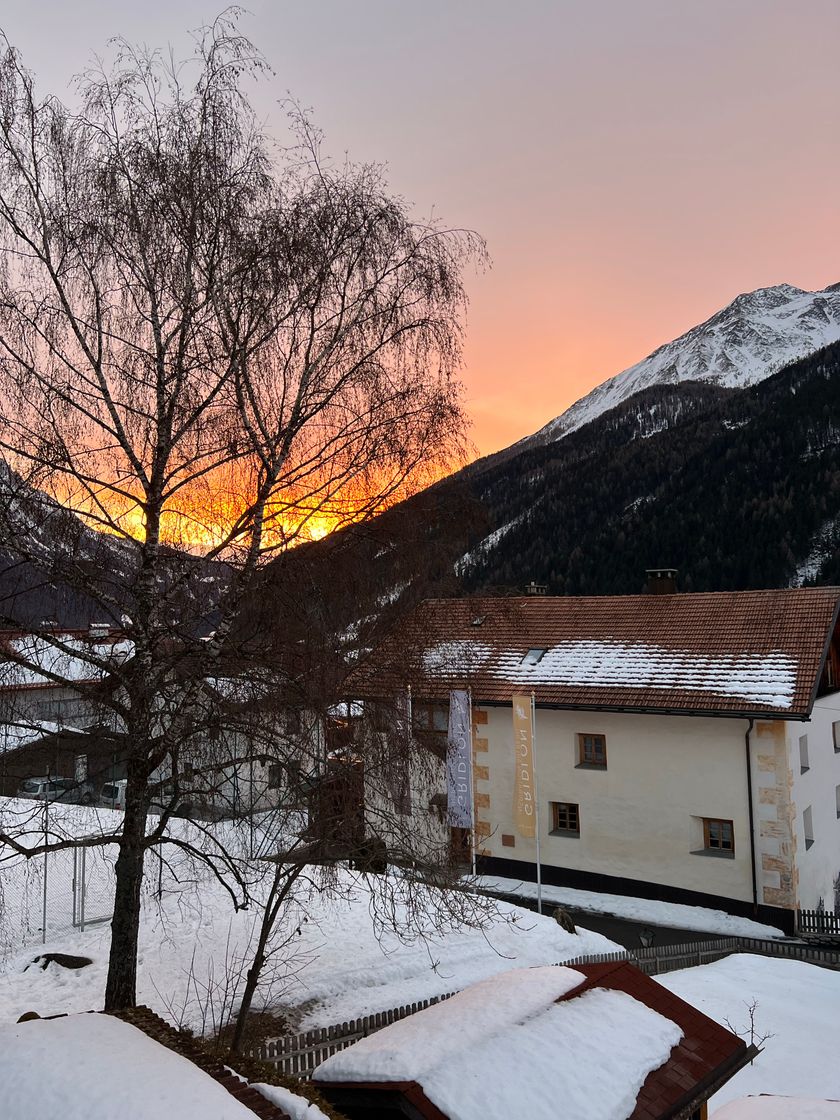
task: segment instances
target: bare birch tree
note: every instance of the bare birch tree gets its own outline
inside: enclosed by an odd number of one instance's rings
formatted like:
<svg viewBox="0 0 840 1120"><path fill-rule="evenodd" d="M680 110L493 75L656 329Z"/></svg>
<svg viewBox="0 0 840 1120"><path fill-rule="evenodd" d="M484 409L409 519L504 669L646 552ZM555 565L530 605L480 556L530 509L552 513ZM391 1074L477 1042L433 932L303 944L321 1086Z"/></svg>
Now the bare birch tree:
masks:
<svg viewBox="0 0 840 1120"><path fill-rule="evenodd" d="M46 668L24 641L7 653L12 666L85 691L100 708L126 764L125 814L117 834L88 838L91 844L117 841L116 896L105 1007L133 1005L144 854L165 842L168 812L146 827L157 774L178 774L178 751L204 717L207 682L244 654L235 628L257 574L268 559L313 529L373 513L459 449L464 424L456 378L464 307L463 268L484 250L474 234L412 221L405 203L389 194L381 168L326 161L306 116L292 110L293 144L281 150L261 132L242 86L266 67L257 50L236 31L235 13L224 15L197 37L194 55L182 63L119 41L112 65L90 69L77 80L78 108L39 95L16 50L3 38L0 77L0 451L7 465L0 533L14 564L43 562L43 542L32 526L47 516L65 528L51 555L49 579L59 580L125 633L119 656L27 627L55 653ZM85 662L84 686L62 674L63 655ZM63 840L20 846L8 829L0 840L29 857ZM0 625L21 626L12 602L1 606ZM67 506L84 519L66 521Z"/></svg>

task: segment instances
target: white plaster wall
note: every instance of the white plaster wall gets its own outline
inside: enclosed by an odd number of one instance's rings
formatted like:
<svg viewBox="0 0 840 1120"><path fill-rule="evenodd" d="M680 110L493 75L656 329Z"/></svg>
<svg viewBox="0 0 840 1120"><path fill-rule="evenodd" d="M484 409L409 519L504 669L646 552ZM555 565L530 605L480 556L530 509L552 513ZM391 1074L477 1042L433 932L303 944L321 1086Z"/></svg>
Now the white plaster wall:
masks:
<svg viewBox="0 0 840 1120"><path fill-rule="evenodd" d="M840 722L840 692L817 699L809 723L787 723L788 748L792 775L792 804L796 842L796 863L798 875L798 905L804 909L815 909L822 898L828 911L834 908L834 884L840 874L840 821L837 814L837 788L840 784L840 752L835 751L832 723ZM806 849L803 814L810 805L812 812L814 843ZM804 734L808 737L808 772L800 773L799 737Z"/></svg>
<svg viewBox="0 0 840 1120"><path fill-rule="evenodd" d="M538 709L535 721L542 863L671 886L748 901L752 899L747 784L744 739L746 720L653 715L573 712ZM516 836L515 847L502 846L502 834L516 834L513 822L513 749L511 708L487 707L487 755L488 777L476 786L489 794L489 804L481 812L490 825L490 835L481 842L483 850L494 857L535 862L535 843ZM702 846L702 816L734 820L735 857L728 858L691 854ZM577 733L604 733L607 741L608 768L604 771L577 768ZM581 837L551 836L550 801L569 801L580 805Z"/></svg>

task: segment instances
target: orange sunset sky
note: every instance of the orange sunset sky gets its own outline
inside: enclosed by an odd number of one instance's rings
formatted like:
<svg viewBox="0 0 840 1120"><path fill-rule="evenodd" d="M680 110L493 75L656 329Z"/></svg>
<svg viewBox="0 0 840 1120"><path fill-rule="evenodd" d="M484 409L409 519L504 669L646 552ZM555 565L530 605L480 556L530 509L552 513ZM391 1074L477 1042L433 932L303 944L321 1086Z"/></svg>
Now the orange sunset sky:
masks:
<svg viewBox="0 0 840 1120"><path fill-rule="evenodd" d="M741 291L782 282L815 289L840 280L838 248L840 229L840 3L836 0L509 0L259 0L240 24L268 57L277 73L254 90L254 99L273 131L283 128L277 101L288 91L312 110L332 154L388 163L391 188L411 201L420 217L433 211L452 225L474 228L486 238L493 261L491 272L466 278L471 302L464 375L475 451L486 454L536 430L594 386L717 310ZM186 50L186 30L212 18L222 5L192 0L76 0L3 0L0 24L37 75L41 89L69 97L67 82L113 34Z"/></svg>

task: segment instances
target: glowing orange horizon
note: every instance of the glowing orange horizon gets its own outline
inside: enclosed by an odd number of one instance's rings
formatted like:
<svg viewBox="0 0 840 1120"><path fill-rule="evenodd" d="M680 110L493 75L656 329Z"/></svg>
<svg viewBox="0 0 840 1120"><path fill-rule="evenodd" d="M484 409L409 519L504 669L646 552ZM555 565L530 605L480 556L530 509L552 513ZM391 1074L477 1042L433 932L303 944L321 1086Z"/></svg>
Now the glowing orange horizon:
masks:
<svg viewBox="0 0 840 1120"><path fill-rule="evenodd" d="M375 479L367 489L358 480L345 484L321 501L305 492L286 492L269 505L263 533L264 550L280 551L304 543L322 539L331 533L380 513L432 484L450 472L448 467L428 464L409 479L393 487L377 485ZM240 533L234 533L235 526L249 510L247 488L228 479L224 485L209 486L206 481L195 487L191 498L188 488L181 493L178 503L166 509L162 515L161 540L168 545L198 553L228 546L234 548L248 537L247 525ZM145 516L140 502L116 495L104 484L97 498L70 492L66 486L51 488L52 496L92 528L110 535L144 541L146 532Z"/></svg>

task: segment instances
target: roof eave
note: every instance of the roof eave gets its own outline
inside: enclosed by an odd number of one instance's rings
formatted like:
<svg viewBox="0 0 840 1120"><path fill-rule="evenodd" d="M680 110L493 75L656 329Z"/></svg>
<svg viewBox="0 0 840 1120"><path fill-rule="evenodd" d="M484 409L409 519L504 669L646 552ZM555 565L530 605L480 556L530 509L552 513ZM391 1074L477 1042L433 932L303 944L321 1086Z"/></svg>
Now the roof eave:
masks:
<svg viewBox="0 0 840 1120"><path fill-rule="evenodd" d="M806 719L810 719L811 714L818 695L820 685L830 651L832 641L840 616L840 598L838 598L824 645L818 668L808 704L808 711Z"/></svg>
<svg viewBox="0 0 840 1120"><path fill-rule="evenodd" d="M540 709L564 711L592 711L631 714L645 714L717 718L807 721L811 718L812 701L807 711L795 708L781 710L756 708L738 709L700 708L684 708L659 706L557 703L541 701L535 697L535 707ZM404 685L403 690L411 686L413 698L422 702L433 703L446 703L449 699L450 688L441 693L422 691L419 687ZM484 707L510 707L513 700L482 699L480 694L472 693L472 704ZM384 695L371 693L356 693L344 698L346 703L355 700L380 701L387 699ZM453 683L451 688L469 687ZM522 688L525 693L533 690Z"/></svg>
<svg viewBox="0 0 840 1120"><path fill-rule="evenodd" d="M725 1084L761 1052L759 1048L751 1044L733 1055L718 1066L700 1082L689 1099L688 1095L676 1103L670 1111L662 1114L661 1120L690 1120L700 1106L706 1102Z"/></svg>

